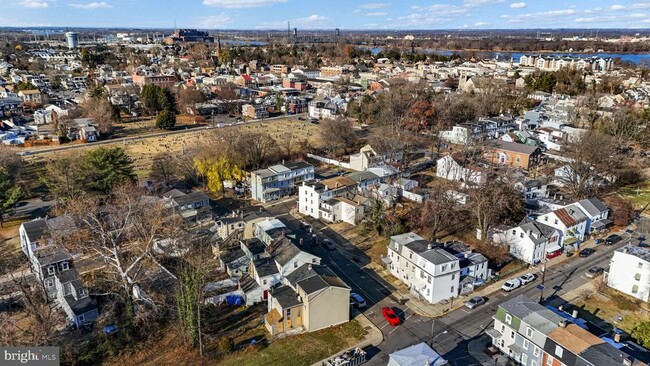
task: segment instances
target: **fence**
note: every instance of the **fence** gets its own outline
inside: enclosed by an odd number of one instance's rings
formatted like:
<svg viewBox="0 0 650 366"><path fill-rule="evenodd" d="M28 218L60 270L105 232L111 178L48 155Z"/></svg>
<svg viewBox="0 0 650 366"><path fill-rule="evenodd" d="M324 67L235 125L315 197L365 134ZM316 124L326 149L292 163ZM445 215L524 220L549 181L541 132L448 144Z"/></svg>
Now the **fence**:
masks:
<svg viewBox="0 0 650 366"><path fill-rule="evenodd" d="M317 155L309 154L308 152L307 157L317 161L332 165L338 166L343 168L350 169L350 164L348 163L336 160L323 157Z"/></svg>

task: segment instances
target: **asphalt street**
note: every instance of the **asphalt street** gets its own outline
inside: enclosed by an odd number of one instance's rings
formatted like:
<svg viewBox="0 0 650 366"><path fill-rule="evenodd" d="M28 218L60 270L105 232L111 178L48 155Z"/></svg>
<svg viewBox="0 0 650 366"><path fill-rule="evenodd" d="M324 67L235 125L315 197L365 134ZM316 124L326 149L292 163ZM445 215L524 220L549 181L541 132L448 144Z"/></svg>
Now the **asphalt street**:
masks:
<svg viewBox="0 0 650 366"><path fill-rule="evenodd" d="M351 251L349 243L319 221L307 219L315 231L335 242L337 247L335 251L328 251L323 246L310 246L310 234L301 229L299 222L287 212L295 205L295 200L288 200L267 208L270 213L280 218L303 239L305 250L311 251L322 258L322 263L326 264L352 288L352 292L361 293L368 305L363 311L364 315L383 332L384 340L377 348L370 351L371 358L367 365L385 365L388 361L388 354L420 342L433 343L433 348L454 366L467 366L480 365L469 353L467 347L469 342L482 336L492 325L492 316L500 303L522 294L534 299L539 299L540 291L537 287L541 282L541 268L531 268L529 272L537 274L536 280L509 293L500 291L492 294L488 299L487 303L473 310L462 307L440 318L433 319L417 315L397 298L392 295L394 289L390 284L363 268L368 258L360 258L356 261L350 258L364 254ZM612 251L626 244L627 239L613 246L598 245L595 253L585 258L577 256L557 265L548 268L545 278L544 304L562 302L561 296L591 280L584 276L588 269L595 265L608 268ZM402 320L402 324L396 327L391 327L381 314L382 307L392 307Z"/></svg>

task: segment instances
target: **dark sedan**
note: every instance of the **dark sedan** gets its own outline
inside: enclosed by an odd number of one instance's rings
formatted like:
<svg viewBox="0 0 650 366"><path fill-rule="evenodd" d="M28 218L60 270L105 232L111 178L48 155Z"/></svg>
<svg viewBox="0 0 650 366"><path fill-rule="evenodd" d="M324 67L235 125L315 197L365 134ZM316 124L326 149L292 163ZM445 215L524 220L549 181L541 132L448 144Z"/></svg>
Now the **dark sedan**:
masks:
<svg viewBox="0 0 650 366"><path fill-rule="evenodd" d="M621 236L616 234L611 234L613 235L609 235L605 240L605 244L610 245L616 244L622 240L622 238Z"/></svg>
<svg viewBox="0 0 650 366"><path fill-rule="evenodd" d="M591 248L584 248L586 249L582 249L579 253L579 256L582 257L587 257L595 253L595 249Z"/></svg>

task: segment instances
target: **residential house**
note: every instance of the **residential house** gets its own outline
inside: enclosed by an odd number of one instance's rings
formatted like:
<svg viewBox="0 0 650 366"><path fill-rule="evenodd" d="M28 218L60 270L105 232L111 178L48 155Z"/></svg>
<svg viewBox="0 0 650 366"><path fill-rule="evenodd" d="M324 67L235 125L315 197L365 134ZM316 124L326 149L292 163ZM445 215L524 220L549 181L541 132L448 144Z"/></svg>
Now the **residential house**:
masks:
<svg viewBox="0 0 650 366"><path fill-rule="evenodd" d="M650 249L629 244L616 250L613 255L610 261L610 265L604 281L609 287L645 302L650 301Z"/></svg>
<svg viewBox="0 0 650 366"><path fill-rule="evenodd" d="M340 176L321 181L308 181L304 182L299 186L298 205L298 209L299 213L319 219L324 217L327 221L334 222L340 220L341 215L335 215L336 213L328 201L346 192L353 191L357 186L357 182L345 176Z"/></svg>
<svg viewBox="0 0 650 366"><path fill-rule="evenodd" d="M413 295L418 296L432 304L458 296L460 289L460 261L457 257L440 247L436 247L430 242L412 232L391 237L388 249L387 257L383 259L391 274L407 285Z"/></svg>
<svg viewBox="0 0 650 366"><path fill-rule="evenodd" d="M39 104L43 103L42 102L42 95L40 91L38 90L23 90L18 92L18 95L24 103Z"/></svg>
<svg viewBox="0 0 650 366"><path fill-rule="evenodd" d="M466 145L472 142L484 139L487 135L485 128L485 124L473 123L462 123L452 127L452 130L442 131L440 133L441 139L449 143L461 145Z"/></svg>
<svg viewBox="0 0 650 366"><path fill-rule="evenodd" d="M309 102L308 109L309 117L319 119L335 119L338 114L347 110L347 101L344 99L338 97L332 98L320 96Z"/></svg>
<svg viewBox="0 0 650 366"><path fill-rule="evenodd" d="M444 249L455 256L460 260L460 289L461 293L468 293L472 292L475 286L483 284L488 279L491 274L489 267L488 259L480 253L475 252L465 243L458 241L452 241L450 242L444 243Z"/></svg>
<svg viewBox="0 0 650 366"><path fill-rule="evenodd" d="M513 142L509 142L501 140L493 140L488 144L486 156L493 163L512 166L527 170L541 162L542 155L542 151L539 147Z"/></svg>
<svg viewBox="0 0 650 366"><path fill-rule="evenodd" d="M560 241L561 234L559 230L543 223L527 219L525 219L519 226L503 230L492 237L494 241L503 245L507 245L512 256L530 264L536 264L545 260L547 253L552 253L561 250Z"/></svg>
<svg viewBox="0 0 650 366"><path fill-rule="evenodd" d="M260 104L244 104L242 107L242 116L254 119L263 119L269 117L269 113L265 106Z"/></svg>
<svg viewBox="0 0 650 366"><path fill-rule="evenodd" d="M140 87L151 84L166 88L174 86L178 80L176 75L160 75L144 74L140 72L132 74L132 80L133 84Z"/></svg>
<svg viewBox="0 0 650 366"><path fill-rule="evenodd" d="M487 173L480 167L476 165L470 165L465 163L463 158L458 153L455 156L449 155L443 157L438 160L436 164L436 176L442 178L452 181L456 181L466 185L480 185L486 182L487 178Z"/></svg>
<svg viewBox="0 0 650 366"><path fill-rule="evenodd" d="M248 74L244 74L237 77L233 80L233 83L242 87L248 87L248 88L257 86L257 84L256 80L249 75Z"/></svg>
<svg viewBox="0 0 650 366"><path fill-rule="evenodd" d="M203 192L195 191L187 192L177 189L173 189L163 194L163 198L165 202L165 207L175 210L173 211L185 220L199 222L212 219L212 212L209 201L209 197Z"/></svg>
<svg viewBox="0 0 650 366"><path fill-rule="evenodd" d="M350 155L350 169L358 171L364 171L370 168L380 166L389 163L401 162L403 153L401 149L397 149L393 152L383 152L376 150L370 145L366 145L361 148L359 153L357 154Z"/></svg>
<svg viewBox="0 0 650 366"><path fill-rule="evenodd" d="M519 365L528 366L641 366L646 364L636 360L627 353L625 349L616 347L590 332L584 324L575 318L561 314L546 307L524 296L520 295L501 304L493 317L495 326L487 331L492 340L492 344Z"/></svg>
<svg viewBox="0 0 650 366"><path fill-rule="evenodd" d="M272 289L269 294L268 301L268 312L265 316L265 325L268 331L274 336L295 329L311 332L348 322L350 314L349 305L350 288L338 277L328 267L314 264L304 264L284 278L283 285Z"/></svg>
<svg viewBox="0 0 650 366"><path fill-rule="evenodd" d="M291 163L274 165L268 168L255 171L251 173L251 198L259 202L264 203L275 200L294 194L296 189L302 182L314 179L314 167L306 162L300 161Z"/></svg>
<svg viewBox="0 0 650 366"><path fill-rule="evenodd" d="M589 219L575 203L548 213L543 214L537 217L536 221L560 230L560 247L571 246L577 249L577 245L584 240Z"/></svg>
<svg viewBox="0 0 650 366"><path fill-rule="evenodd" d="M608 219L609 209L599 198L591 197L593 198L583 199L575 204L584 212L588 219L586 230L586 233L592 233L590 232L604 229L612 225L612 221Z"/></svg>

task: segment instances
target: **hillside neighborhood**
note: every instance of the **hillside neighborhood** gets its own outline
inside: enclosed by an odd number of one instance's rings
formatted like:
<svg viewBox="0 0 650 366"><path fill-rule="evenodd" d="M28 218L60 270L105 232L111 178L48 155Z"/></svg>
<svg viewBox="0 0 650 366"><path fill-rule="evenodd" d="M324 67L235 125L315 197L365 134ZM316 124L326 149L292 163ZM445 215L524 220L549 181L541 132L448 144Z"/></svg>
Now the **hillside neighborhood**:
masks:
<svg viewBox="0 0 650 366"><path fill-rule="evenodd" d="M638 366L650 364L650 77L647 67L606 55L531 53L496 56L474 52L430 53L415 46L416 35L374 39L388 42L376 51L362 36L334 33L317 36L294 33L267 36L264 43L196 29L176 29L170 34L101 31L91 37L72 30L42 38L17 31L0 46L0 231L1 238L0 323L2 346L59 346L61 364L84 365L222 364L227 365L417 365Z"/></svg>

